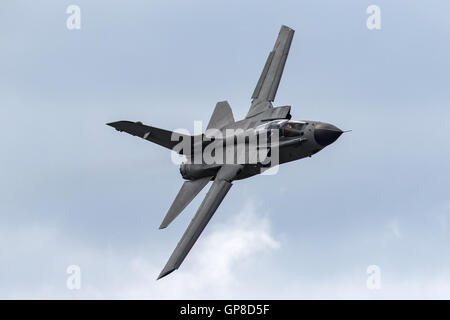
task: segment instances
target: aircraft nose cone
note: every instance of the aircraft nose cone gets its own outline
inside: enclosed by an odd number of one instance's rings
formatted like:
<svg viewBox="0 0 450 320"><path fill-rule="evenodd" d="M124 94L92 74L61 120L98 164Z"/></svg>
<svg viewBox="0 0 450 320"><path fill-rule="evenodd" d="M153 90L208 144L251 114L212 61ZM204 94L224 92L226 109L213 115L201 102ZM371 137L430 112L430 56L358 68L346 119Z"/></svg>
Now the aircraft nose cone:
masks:
<svg viewBox="0 0 450 320"><path fill-rule="evenodd" d="M314 137L317 143L322 146L324 147L336 141L343 132L343 131L336 127L336 126L326 123L320 123L315 126L314 135Z"/></svg>

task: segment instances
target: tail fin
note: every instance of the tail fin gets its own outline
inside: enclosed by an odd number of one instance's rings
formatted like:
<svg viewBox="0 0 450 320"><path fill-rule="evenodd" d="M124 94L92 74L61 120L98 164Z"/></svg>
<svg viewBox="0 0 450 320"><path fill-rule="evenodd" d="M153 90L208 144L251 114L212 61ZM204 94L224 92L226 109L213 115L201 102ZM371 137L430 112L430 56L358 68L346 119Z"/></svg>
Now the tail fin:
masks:
<svg viewBox="0 0 450 320"><path fill-rule="evenodd" d="M194 137L154 127L145 125L140 122L122 121L116 121L118 122L107 123L107 125L113 127L117 130L126 132L132 135L137 136L172 150L181 140L181 138L185 139L192 139L193 142ZM184 150L184 152L190 152L190 150Z"/></svg>
<svg viewBox="0 0 450 320"><path fill-rule="evenodd" d="M231 107L227 101L221 101L217 103L212 115L208 124L207 129L220 129L227 125L235 122Z"/></svg>
<svg viewBox="0 0 450 320"><path fill-rule="evenodd" d="M184 209L196 196L208 183L212 177L206 177L191 181L186 181L182 186L159 228L162 229L167 227Z"/></svg>
<svg viewBox="0 0 450 320"><path fill-rule="evenodd" d="M191 155L194 149L194 143L202 143L202 135L196 136L192 136L186 135L176 132L145 125L141 122L121 121L116 122L107 123L107 124L119 131L123 131L135 136L137 136L172 150L181 141L187 141L183 139L191 139L190 143L191 149L189 150L176 150L178 153L186 155ZM207 129L219 129L231 123L235 122L231 108L227 101L221 101L217 103L208 125Z"/></svg>

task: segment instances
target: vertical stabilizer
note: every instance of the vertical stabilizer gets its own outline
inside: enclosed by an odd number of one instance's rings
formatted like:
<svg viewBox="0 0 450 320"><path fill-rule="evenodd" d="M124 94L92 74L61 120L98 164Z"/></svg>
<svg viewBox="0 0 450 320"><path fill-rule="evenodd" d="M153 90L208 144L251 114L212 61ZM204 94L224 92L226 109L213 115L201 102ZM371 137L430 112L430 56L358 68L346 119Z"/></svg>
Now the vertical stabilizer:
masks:
<svg viewBox="0 0 450 320"><path fill-rule="evenodd" d="M231 107L227 101L221 101L217 103L212 115L208 124L207 129L220 129L227 125L235 122Z"/></svg>

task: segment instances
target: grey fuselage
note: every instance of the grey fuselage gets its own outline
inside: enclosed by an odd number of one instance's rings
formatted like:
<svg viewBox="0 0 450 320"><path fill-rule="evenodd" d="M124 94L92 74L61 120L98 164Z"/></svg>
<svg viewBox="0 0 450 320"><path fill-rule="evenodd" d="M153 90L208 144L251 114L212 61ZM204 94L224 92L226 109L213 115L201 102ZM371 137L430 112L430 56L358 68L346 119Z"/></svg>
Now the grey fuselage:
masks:
<svg viewBox="0 0 450 320"><path fill-rule="evenodd" d="M322 122L306 120L297 121L289 120L290 114L287 119L276 119L270 120L260 119L245 119L226 126L220 129L221 133L230 130L245 130L246 133L254 133L260 127L273 123L290 124L294 123L299 125L301 129L287 135L284 130L280 128L278 139L279 143L276 149L278 153L277 163L264 164L259 162L255 163L236 162L236 164L242 164L243 168L235 178L234 180L241 180L259 174L273 166L301 159L306 157L310 157L324 148L336 140L342 133L340 129L330 124ZM213 175L217 172L223 163L211 164L194 164L194 163L181 164L180 171L183 177L188 180L194 180L203 177ZM231 140L237 140L235 135Z"/></svg>
<svg viewBox="0 0 450 320"><path fill-rule="evenodd" d="M204 134L199 134L193 136L147 125L139 121L135 122L124 120L106 123L115 129L141 138L185 156L187 161L179 166L182 177L186 179L161 223L160 229L166 228L186 207L210 181L213 181L201 204L163 269L157 279L159 279L178 269L232 186L234 181L252 177L280 164L311 156L335 141L343 132L331 124L314 121L291 121L290 106L272 106L275 98L294 34L294 30L288 26L282 25L274 45L267 58L264 67L251 97L252 101L248 112L243 120L235 121L231 107L227 101L221 101L217 103Z"/></svg>

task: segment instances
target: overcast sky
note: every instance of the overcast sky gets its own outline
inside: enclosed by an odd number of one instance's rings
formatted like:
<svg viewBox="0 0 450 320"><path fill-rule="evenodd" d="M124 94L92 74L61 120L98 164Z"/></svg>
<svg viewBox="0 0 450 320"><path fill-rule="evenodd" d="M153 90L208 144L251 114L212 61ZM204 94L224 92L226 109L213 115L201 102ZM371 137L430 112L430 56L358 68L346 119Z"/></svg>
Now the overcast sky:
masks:
<svg viewBox="0 0 450 320"><path fill-rule="evenodd" d="M1 151L0 166L0 298L358 298L450 298L450 191L450 99L449 83L450 65L450 5L448 1L388 0L294 1L87 1L31 1L7 0L0 3L0 117ZM345 130L354 130L315 156L281 166L278 174L237 181L179 270L160 280L156 279L206 193L206 188L166 230L157 229L183 181L167 150L104 125L115 120L132 120L167 129L184 128L193 131L193 120L208 121L217 101L228 100L238 120L246 115L253 90L282 23L297 30L274 105L291 105L293 118L330 122ZM81 30L66 29L66 8L73 3L81 7ZM373 3L381 8L381 30L366 29L366 8ZM81 267L81 290L68 290L66 268L72 264ZM381 289L367 289L367 267L375 264L381 269Z"/></svg>

